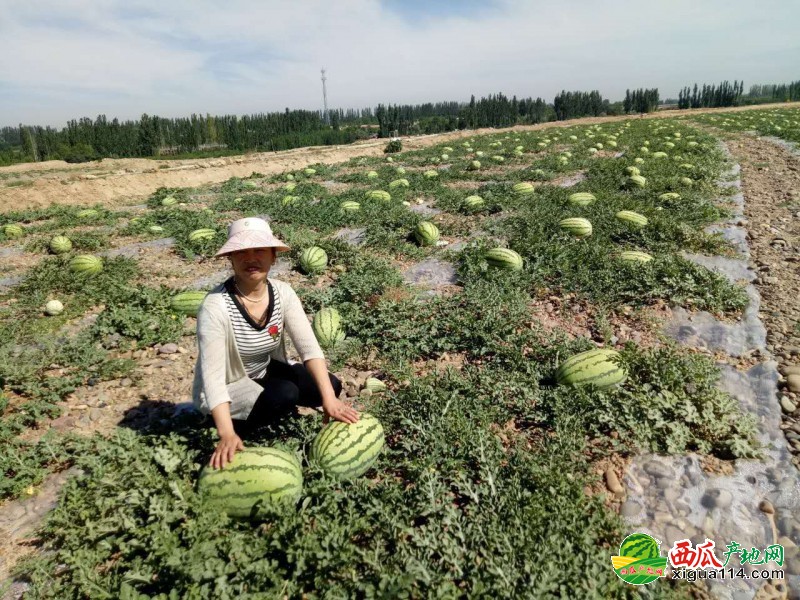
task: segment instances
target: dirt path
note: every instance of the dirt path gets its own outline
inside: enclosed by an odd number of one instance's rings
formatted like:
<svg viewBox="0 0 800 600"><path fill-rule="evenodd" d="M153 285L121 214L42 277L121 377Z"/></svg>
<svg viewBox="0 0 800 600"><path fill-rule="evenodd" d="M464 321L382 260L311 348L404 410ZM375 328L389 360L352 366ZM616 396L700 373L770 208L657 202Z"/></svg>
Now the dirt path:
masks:
<svg viewBox="0 0 800 600"><path fill-rule="evenodd" d="M387 140L370 140L349 145L311 147L271 153L252 153L234 157L182 160L110 159L77 165L72 165L62 161L50 161L42 163L27 163L0 168L0 212L45 207L52 203L73 205L101 203L108 206L134 204L160 187L189 187L222 182L234 176L240 177L249 176L255 171L266 175L301 168L313 163L333 164L360 156L381 156ZM501 131L525 131L609 122L631 118L631 116L589 118L527 126L519 126L505 130L485 129L452 132L434 135L403 138L404 148L408 150L420 149L452 140ZM681 115L711 112L735 112L757 108L800 106L796 104L786 104L686 111L671 110L644 116L647 118L669 118Z"/></svg>
<svg viewBox="0 0 800 600"><path fill-rule="evenodd" d="M751 136L729 135L728 147L742 169L742 180L752 265L759 275L755 282L762 298L761 317L768 331L768 350L776 357L783 380L779 398L784 418L783 427L796 464L800 466L800 365L800 156L774 143Z"/></svg>

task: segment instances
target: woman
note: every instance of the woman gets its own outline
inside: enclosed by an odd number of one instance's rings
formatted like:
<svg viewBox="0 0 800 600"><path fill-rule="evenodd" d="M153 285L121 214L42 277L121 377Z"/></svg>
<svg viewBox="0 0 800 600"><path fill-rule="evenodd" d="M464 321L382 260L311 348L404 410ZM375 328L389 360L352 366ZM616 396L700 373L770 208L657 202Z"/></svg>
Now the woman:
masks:
<svg viewBox="0 0 800 600"><path fill-rule="evenodd" d="M358 412L337 399L342 387L340 381L328 372L324 357L297 295L289 284L268 278L269 271L276 259L277 252L290 249L273 235L267 222L259 218L244 218L229 225L227 241L215 256L228 256L234 272L234 276L212 290L204 300L198 313L197 332L199 352L193 388L194 403L200 411L213 417L220 439L210 461L212 468L222 468L233 459L236 451L245 448L240 437L260 424L274 420L295 410L295 405L322 406L326 421L330 418L350 423L358 421ZM285 349L285 332L289 335L304 363L289 364Z"/></svg>

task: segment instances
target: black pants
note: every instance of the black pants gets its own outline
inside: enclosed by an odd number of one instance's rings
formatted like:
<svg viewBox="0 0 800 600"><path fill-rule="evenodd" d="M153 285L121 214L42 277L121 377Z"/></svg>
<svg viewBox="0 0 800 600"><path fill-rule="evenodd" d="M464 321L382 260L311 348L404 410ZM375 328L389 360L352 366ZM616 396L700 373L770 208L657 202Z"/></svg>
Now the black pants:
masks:
<svg viewBox="0 0 800 600"><path fill-rule="evenodd" d="M269 362L266 378L254 380L265 388L256 401L250 414L246 420L233 420L234 427L238 435L248 434L259 426L274 422L296 410L296 406L315 407L321 406L322 400L317 384L304 365L300 363L292 365L274 359ZM342 390L342 384L337 377L329 373L329 377L335 394L338 397Z"/></svg>

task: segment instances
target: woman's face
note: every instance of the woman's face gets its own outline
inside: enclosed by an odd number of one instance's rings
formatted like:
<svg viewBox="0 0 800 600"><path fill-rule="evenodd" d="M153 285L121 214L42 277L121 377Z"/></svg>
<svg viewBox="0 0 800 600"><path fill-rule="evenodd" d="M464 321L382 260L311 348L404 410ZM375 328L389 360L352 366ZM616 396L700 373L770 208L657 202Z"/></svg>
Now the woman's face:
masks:
<svg viewBox="0 0 800 600"><path fill-rule="evenodd" d="M233 252L228 256L236 277L238 281L254 283L265 280L272 265L275 259L275 252L274 248L254 248Z"/></svg>

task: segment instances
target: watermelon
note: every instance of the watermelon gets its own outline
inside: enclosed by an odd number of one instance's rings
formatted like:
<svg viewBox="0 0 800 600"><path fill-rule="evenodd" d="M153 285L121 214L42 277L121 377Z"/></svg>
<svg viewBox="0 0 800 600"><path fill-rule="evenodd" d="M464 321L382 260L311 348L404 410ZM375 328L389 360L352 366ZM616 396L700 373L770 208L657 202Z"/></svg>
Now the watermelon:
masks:
<svg viewBox="0 0 800 600"><path fill-rule="evenodd" d="M364 389L370 390L373 394L380 393L388 389L384 382L374 377L370 377L365 380Z"/></svg>
<svg viewBox="0 0 800 600"><path fill-rule="evenodd" d="M70 239L65 236L59 235L52 238L49 244L50 251L54 254L63 254L69 252L72 248L72 243Z"/></svg>
<svg viewBox="0 0 800 600"><path fill-rule="evenodd" d="M590 204L594 202L596 198L593 193L587 192L577 192L570 195L568 200L570 204L580 206L585 206Z"/></svg>
<svg viewBox="0 0 800 600"><path fill-rule="evenodd" d="M328 257L324 249L317 246L313 246L304 250L299 257L299 263L302 270L309 274L315 273L324 270L328 263Z"/></svg>
<svg viewBox="0 0 800 600"><path fill-rule="evenodd" d="M165 206L170 206L174 205L178 202L176 198L172 196L165 196L161 201L161 205L167 207Z"/></svg>
<svg viewBox="0 0 800 600"><path fill-rule="evenodd" d="M660 554L658 543L650 536L645 534L637 533L627 536L623 541L619 550L619 555L622 556L640 559L658 558Z"/></svg>
<svg viewBox="0 0 800 600"><path fill-rule="evenodd" d="M643 158L639 157L636 157L634 160L634 162L638 164L642 164L645 162Z"/></svg>
<svg viewBox="0 0 800 600"><path fill-rule="evenodd" d="M289 173L285 175L285 180L291 182L292 180L293 182L295 178L293 174Z"/></svg>
<svg viewBox="0 0 800 600"><path fill-rule="evenodd" d="M424 177L429 179L432 178L436 178L439 176L438 171L434 170L428 170L423 173Z"/></svg>
<svg viewBox="0 0 800 600"><path fill-rule="evenodd" d="M473 160L467 165L466 169L472 171L477 170L481 168L481 162L477 160Z"/></svg>
<svg viewBox="0 0 800 600"><path fill-rule="evenodd" d="M415 238L420 245L427 246L434 245L439 239L440 234L438 228L432 223L428 221L421 221L414 230L413 234Z"/></svg>
<svg viewBox="0 0 800 600"><path fill-rule="evenodd" d="M24 234L24 230L20 225L16 224L8 224L3 227L3 232L5 236L9 239L14 239L22 237Z"/></svg>
<svg viewBox="0 0 800 600"><path fill-rule="evenodd" d="M518 253L510 249L504 248L495 248L490 250L485 254L485 258L490 267L512 270L521 270L523 267L523 259Z"/></svg>
<svg viewBox="0 0 800 600"><path fill-rule="evenodd" d="M525 182L514 184L513 189L514 193L521 195L528 195L534 193L534 187L531 183Z"/></svg>
<svg viewBox="0 0 800 600"><path fill-rule="evenodd" d="M361 206L358 202L354 201L345 201L340 204L340 209L344 212L355 212L359 211Z"/></svg>
<svg viewBox="0 0 800 600"><path fill-rule="evenodd" d="M476 195L466 197L463 203L463 208L470 210L477 210L483 207L485 203L481 197Z"/></svg>
<svg viewBox="0 0 800 600"><path fill-rule="evenodd" d="M679 200L681 197L679 193L673 192L668 192L660 195L659 194L659 199L663 201L668 201Z"/></svg>
<svg viewBox="0 0 800 600"><path fill-rule="evenodd" d="M408 180L404 178L401 178L390 182L389 187L390 189L394 189L399 187L403 187L407 188L411 186Z"/></svg>
<svg viewBox="0 0 800 600"><path fill-rule="evenodd" d="M292 192L296 189L297 185L297 184L293 182L288 182L290 183L286 183L283 187L284 190L288 192Z"/></svg>
<svg viewBox="0 0 800 600"><path fill-rule="evenodd" d="M93 218L98 216L98 211L94 209L84 209L75 214L79 219L88 219Z"/></svg>
<svg viewBox="0 0 800 600"><path fill-rule="evenodd" d="M46 303L44 312L49 316L56 316L62 313L64 309L63 305L60 301L56 300L52 300Z"/></svg>
<svg viewBox="0 0 800 600"><path fill-rule="evenodd" d="M496 162L501 163L505 161L505 159L503 156L499 155L493 155L491 158L492 160Z"/></svg>
<svg viewBox="0 0 800 600"><path fill-rule="evenodd" d="M164 232L164 228L160 226L156 225L153 225L148 228L149 233L156 233L154 234L162 233Z"/></svg>
<svg viewBox="0 0 800 600"><path fill-rule="evenodd" d="M667 153L660 151L658 151L653 153L653 158L665 158L668 156Z"/></svg>
<svg viewBox="0 0 800 600"><path fill-rule="evenodd" d="M627 188L641 188L645 187L646 183L646 179L640 175L634 175L627 178L626 183Z"/></svg>
<svg viewBox="0 0 800 600"><path fill-rule="evenodd" d="M474 153L479 158L484 156L484 152L482 151L478 151Z"/></svg>
<svg viewBox="0 0 800 600"><path fill-rule="evenodd" d="M616 364L613 359L618 356L618 352L604 348L591 350L574 355L561 364L556 373L556 381L561 385L569 385L576 386L593 384L600 389L606 389L619 384L625 380L626 374L623 368Z"/></svg>
<svg viewBox="0 0 800 600"><path fill-rule="evenodd" d="M639 175L641 174L639 168L634 166L629 166L625 168L625 171L628 176L632 176Z"/></svg>
<svg viewBox="0 0 800 600"><path fill-rule="evenodd" d="M618 254L618 258L627 262L638 262L643 263L650 262L653 257L649 254L644 252L638 251L624 251Z"/></svg>
<svg viewBox="0 0 800 600"><path fill-rule="evenodd" d="M679 181L683 186L690 187L694 184L693 180L687 177L683 177L679 179Z"/></svg>
<svg viewBox="0 0 800 600"><path fill-rule="evenodd" d="M258 187L257 183L253 181L248 180L243 182L242 187L246 189L254 189Z"/></svg>
<svg viewBox="0 0 800 600"><path fill-rule="evenodd" d="M292 206L296 205L302 199L298 196L292 195L285 195L281 201L281 205L285 207Z"/></svg>
<svg viewBox="0 0 800 600"><path fill-rule="evenodd" d="M593 230L591 222L587 219L578 217L574 217L568 218L559 221L559 225L562 230L579 238L591 236Z"/></svg>
<svg viewBox="0 0 800 600"><path fill-rule="evenodd" d="M379 174L375 171L369 171L367 174L367 178L370 179L374 179L379 177Z"/></svg>
<svg viewBox="0 0 800 600"><path fill-rule="evenodd" d="M406 169L402 167L398 167L395 169L395 173L399 175L403 175L406 173Z"/></svg>
<svg viewBox="0 0 800 600"><path fill-rule="evenodd" d="M202 240L212 239L216 236L216 232L214 229L206 228L203 228L193 231L189 234L188 239L190 242L194 242Z"/></svg>
<svg viewBox="0 0 800 600"><path fill-rule="evenodd" d="M594 154L598 152L598 150L594 147L591 147L587 149L590 154Z"/></svg>
<svg viewBox="0 0 800 600"><path fill-rule="evenodd" d="M366 192L365 197L368 199L384 201L388 201L392 199L390 193L382 190L374 190Z"/></svg>
<svg viewBox="0 0 800 600"><path fill-rule="evenodd" d="M648 220L645 216L633 211L624 210L616 213L616 218L625 222L641 227L648 225Z"/></svg>
<svg viewBox="0 0 800 600"><path fill-rule="evenodd" d="M103 268L102 260L98 257L93 255L76 255L69 263L70 270L74 273L81 276L90 276L101 272Z"/></svg>
<svg viewBox="0 0 800 600"><path fill-rule="evenodd" d="M350 424L339 421L332 421L325 426L313 441L308 459L328 474L338 479L354 478L362 475L370 469L377 459L384 445L385 439L382 425L376 418L366 413L362 413L357 423Z"/></svg>
<svg viewBox="0 0 800 600"><path fill-rule="evenodd" d="M316 170L312 168L305 168L304 171L303 171L305 175L311 176L316 174Z"/></svg>
<svg viewBox="0 0 800 600"><path fill-rule="evenodd" d="M681 163L679 166L679 168L686 170L692 170L694 169L694 165L689 163Z"/></svg>
<svg viewBox="0 0 800 600"><path fill-rule="evenodd" d="M280 503L294 504L302 494L303 480L301 466L294 454L275 448L257 447L249 447L235 453L232 461L222 469L214 469L209 466L203 468L198 481L198 490L204 497L209 506L224 512L231 518L247 518L253 516L263 506Z"/></svg>
<svg viewBox="0 0 800 600"><path fill-rule="evenodd" d="M669 149L671 149L675 147L675 144L672 142L665 142L664 146L668 148Z"/></svg>
<svg viewBox="0 0 800 600"><path fill-rule="evenodd" d="M207 294L205 291L187 291L178 294L173 297L171 301L171 309L175 312L191 316L196 317L199 311L201 305Z"/></svg>
<svg viewBox="0 0 800 600"><path fill-rule="evenodd" d="M324 348L329 348L344 340L345 334L342 328L340 315L336 309L332 308L323 308L315 314L312 324L312 329L320 344Z"/></svg>
<svg viewBox="0 0 800 600"><path fill-rule="evenodd" d="M441 160L445 161L449 159L449 155L447 154L442 154L440 158L441 158Z"/></svg>

